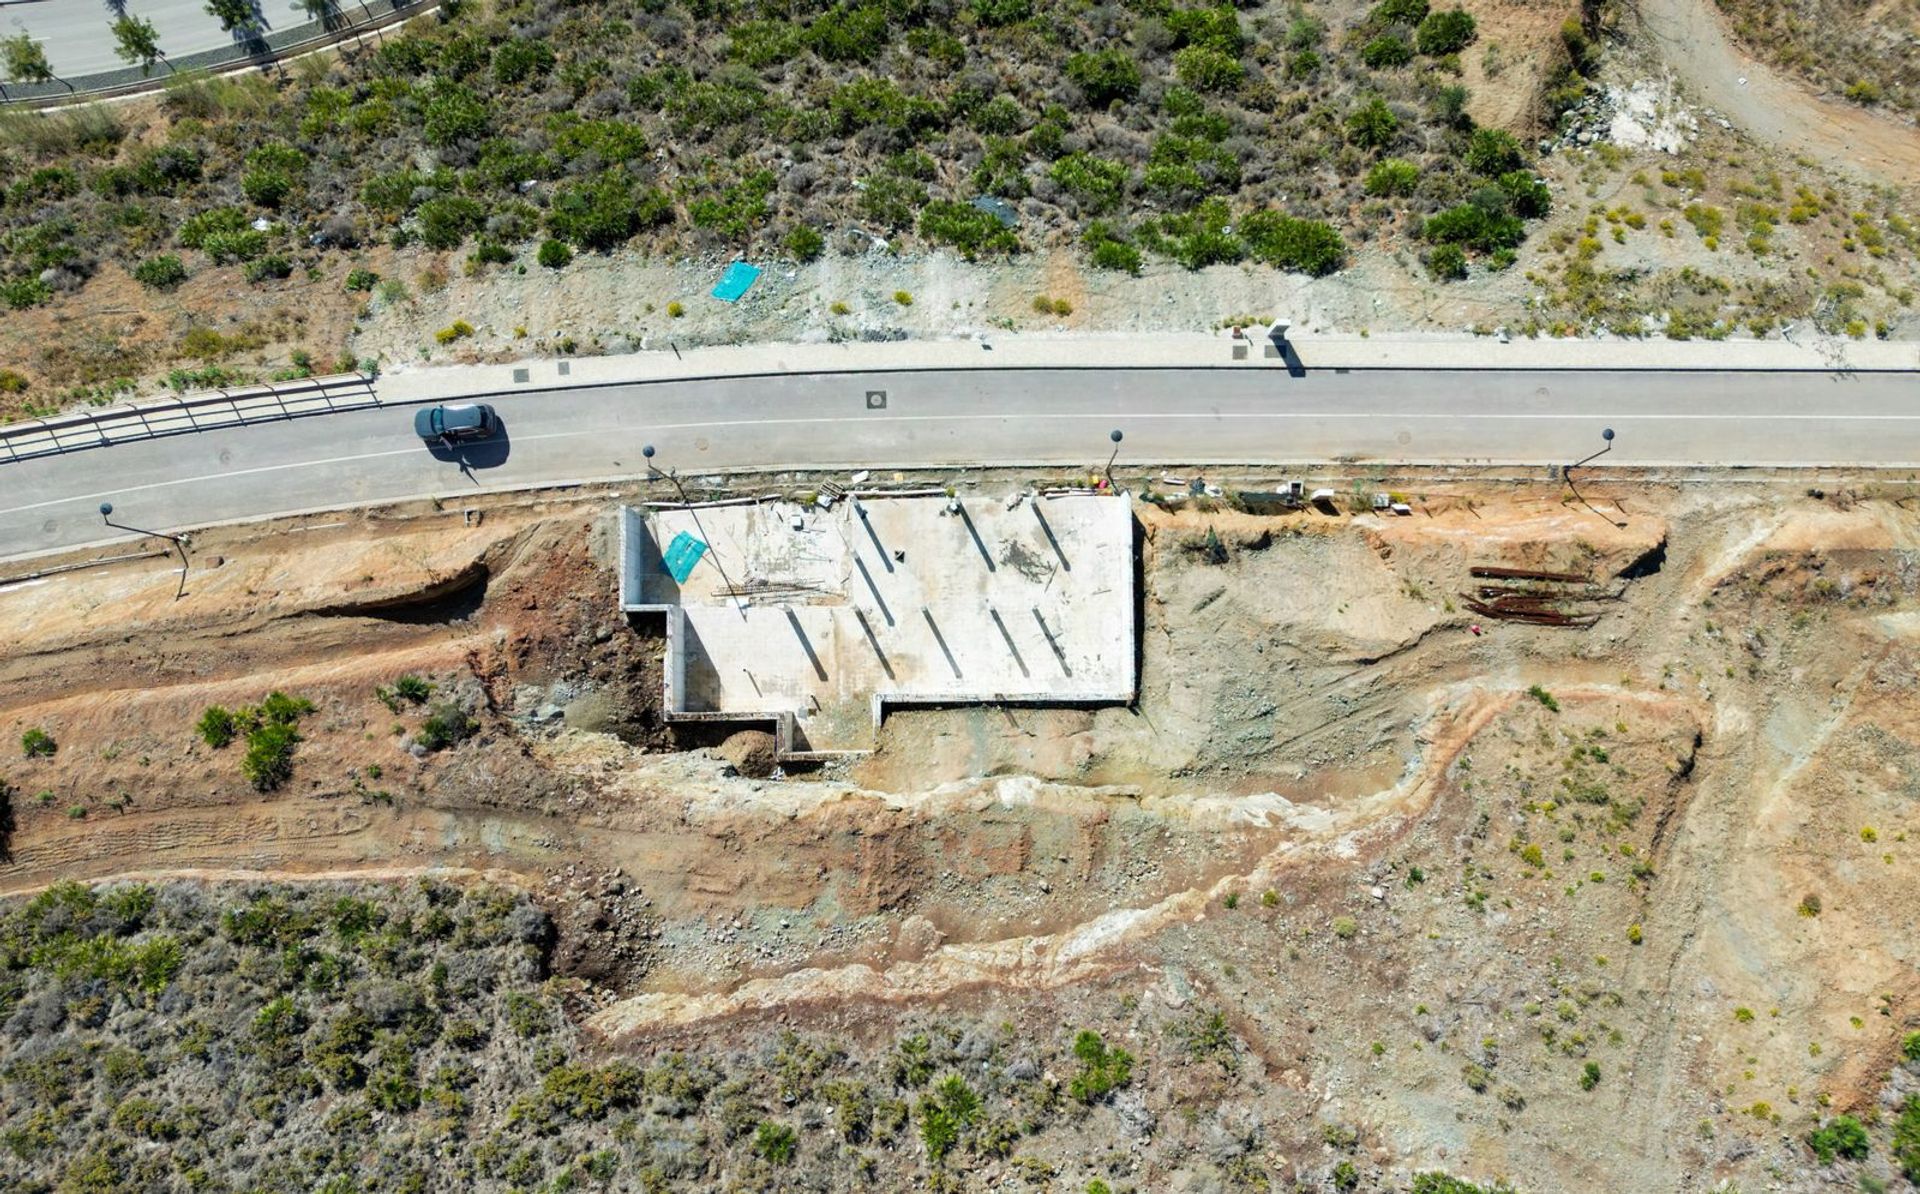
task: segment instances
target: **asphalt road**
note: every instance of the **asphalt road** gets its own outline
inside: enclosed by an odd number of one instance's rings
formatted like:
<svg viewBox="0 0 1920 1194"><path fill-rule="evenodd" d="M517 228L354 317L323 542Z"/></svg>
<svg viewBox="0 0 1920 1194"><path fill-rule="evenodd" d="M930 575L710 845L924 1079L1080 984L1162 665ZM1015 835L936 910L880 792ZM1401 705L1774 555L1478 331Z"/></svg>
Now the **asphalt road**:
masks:
<svg viewBox="0 0 1920 1194"><path fill-rule="evenodd" d="M521 392L491 398L505 425L502 440L468 449L465 462L435 458L410 431L413 407L395 406L171 437L0 465L0 559L125 537L102 527L96 506L114 502L116 520L152 530L486 488L636 476L645 470L642 444L656 444L655 466L695 477L709 471L781 467L866 468L1003 464L1098 467L1106 461L1112 428L1125 432L1118 470L1154 466L1374 460L1405 463L1564 464L1602 446L1602 427L1617 429L1614 448L1601 465L1808 465L1920 466L1920 374L1318 371L1294 379L1273 370L1189 370L1040 370L796 375ZM869 408L868 391L885 392L884 409Z"/></svg>
<svg viewBox="0 0 1920 1194"><path fill-rule="evenodd" d="M118 57L110 27L120 11L153 22L161 50L171 58L232 45L235 39L206 10L205 0L70 0L31 0L27 2L0 4L0 36L11 36L23 30L42 44L52 69L62 78L114 70L128 65ZM255 0L262 34L308 22L305 11L286 0ZM167 68L156 64L155 76L165 75Z"/></svg>

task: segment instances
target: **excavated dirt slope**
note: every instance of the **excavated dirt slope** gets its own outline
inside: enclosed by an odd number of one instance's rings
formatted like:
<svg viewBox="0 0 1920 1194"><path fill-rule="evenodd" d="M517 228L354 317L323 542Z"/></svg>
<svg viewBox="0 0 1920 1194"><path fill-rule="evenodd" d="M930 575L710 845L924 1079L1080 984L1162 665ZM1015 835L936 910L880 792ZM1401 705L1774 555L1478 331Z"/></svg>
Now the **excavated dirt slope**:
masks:
<svg viewBox="0 0 1920 1194"><path fill-rule="evenodd" d="M1412 517L1142 507L1141 699L1129 709L940 709L890 717L874 756L837 769L766 775L753 741L687 736L659 721L661 642L619 619L607 560L610 494L491 500L469 510L393 509L204 535L182 599L163 556L0 588L0 724L9 742L38 727L58 743L52 756L6 760L13 812L0 891L22 894L65 877L484 878L526 889L556 918L571 1010L607 1050L651 1056L781 1024L881 1040L944 1008L1049 1038L1093 1020L1144 1058L1133 1099L1163 1128L1119 1136L1135 1190L1240 1188L1252 1163L1273 1183L1321 1181L1345 1157L1364 1189L1403 1189L1414 1171L1439 1168L1531 1189L1706 1189L1722 1179L1800 1189L1831 1179L1799 1141L1821 1116L1882 1105L1902 1037L1918 1022L1913 845L1920 771L1919 519L1905 491L1593 480L1574 496L1538 484L1410 478ZM286 784L261 792L240 773L241 743L213 749L193 729L206 706L249 707L275 689L311 701ZM1581 573L1589 630L1520 625L1470 612L1475 564ZM1204 1011L1243 1064L1206 1069L1167 1026ZM1113 1125L1098 1117L1048 1140L1063 1188ZM971 1161L964 1188L993 1188L1018 1168L991 1153ZM435 751L428 722L455 710L474 736ZM918 1183L913 1150L887 1161L898 1185ZM390 687L404 674L433 685L418 704ZM1324 1125L1359 1133L1336 1151ZM1864 1172L1889 1176L1879 1143Z"/></svg>

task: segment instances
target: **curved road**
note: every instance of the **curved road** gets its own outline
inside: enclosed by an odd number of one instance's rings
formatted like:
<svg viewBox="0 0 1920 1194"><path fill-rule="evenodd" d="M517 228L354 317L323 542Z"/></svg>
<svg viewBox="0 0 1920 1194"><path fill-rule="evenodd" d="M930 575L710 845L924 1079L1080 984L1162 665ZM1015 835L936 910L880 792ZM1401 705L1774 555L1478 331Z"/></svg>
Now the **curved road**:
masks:
<svg viewBox="0 0 1920 1194"><path fill-rule="evenodd" d="M523 391L491 397L505 424L502 441L470 448L465 461L435 458L411 433L412 406L400 405L195 433L0 465L0 559L126 538L102 527L96 505L113 501L117 520L154 531L429 495L636 476L645 472L642 444L657 444L655 464L691 477L710 471L1035 465L1092 470L1105 462L1111 428L1125 430L1120 467L1369 460L1410 463L1562 464L1600 447L1602 426L1618 429L1610 465L1920 465L1920 376L1912 374L1321 370L1293 379L1278 371L1183 369L1013 370L786 375ZM885 392L884 408L870 406L869 392Z"/></svg>

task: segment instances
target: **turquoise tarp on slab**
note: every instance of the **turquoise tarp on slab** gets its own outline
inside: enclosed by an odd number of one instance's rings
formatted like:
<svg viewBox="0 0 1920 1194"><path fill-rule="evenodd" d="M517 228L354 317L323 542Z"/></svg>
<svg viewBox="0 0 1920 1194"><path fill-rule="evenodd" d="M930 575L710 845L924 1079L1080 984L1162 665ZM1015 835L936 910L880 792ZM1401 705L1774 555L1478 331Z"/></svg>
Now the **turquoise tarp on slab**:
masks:
<svg viewBox="0 0 1920 1194"><path fill-rule="evenodd" d="M712 297L731 303L739 300L759 277L763 271L758 267L739 260L730 264L717 285L712 290Z"/></svg>
<svg viewBox="0 0 1920 1194"><path fill-rule="evenodd" d="M664 566L677 584L683 584L708 550L708 544L683 530L672 540L663 558Z"/></svg>

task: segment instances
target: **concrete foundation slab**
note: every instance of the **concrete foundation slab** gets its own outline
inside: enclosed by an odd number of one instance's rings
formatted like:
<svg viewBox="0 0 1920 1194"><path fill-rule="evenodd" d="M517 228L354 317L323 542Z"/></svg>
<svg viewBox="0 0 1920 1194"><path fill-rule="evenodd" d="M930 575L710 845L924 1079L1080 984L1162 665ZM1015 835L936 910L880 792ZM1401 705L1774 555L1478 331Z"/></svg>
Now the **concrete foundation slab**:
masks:
<svg viewBox="0 0 1920 1194"><path fill-rule="evenodd" d="M1078 494L1050 497L1023 492L991 496L854 497L824 508L781 502L623 512L623 606L669 616L668 715L776 721L789 754L824 754L868 750L885 707L906 704L1125 702L1135 694L1136 574L1132 506L1125 496ZM683 531L707 543L709 551L683 584L675 584L660 563L660 548Z"/></svg>

